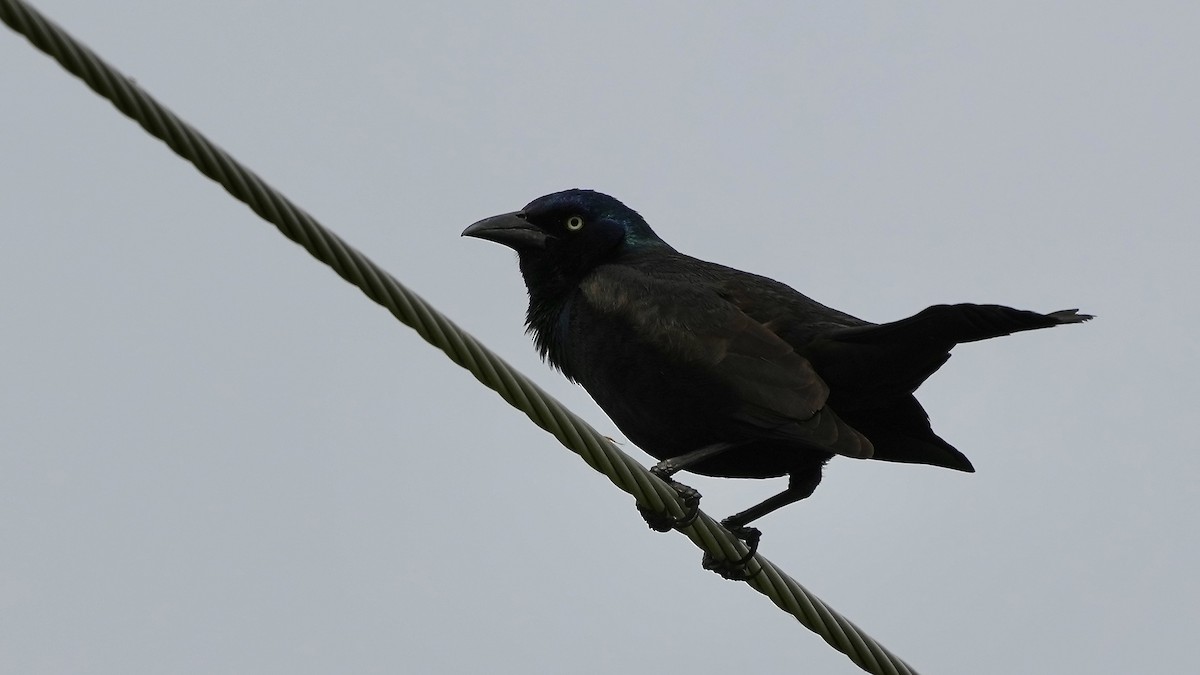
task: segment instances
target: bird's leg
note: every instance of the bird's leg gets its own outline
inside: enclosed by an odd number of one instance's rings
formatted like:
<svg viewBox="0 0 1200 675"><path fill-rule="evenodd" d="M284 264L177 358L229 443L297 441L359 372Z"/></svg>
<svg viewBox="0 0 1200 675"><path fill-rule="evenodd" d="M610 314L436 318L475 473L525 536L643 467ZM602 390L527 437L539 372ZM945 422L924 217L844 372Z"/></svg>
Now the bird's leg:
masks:
<svg viewBox="0 0 1200 675"><path fill-rule="evenodd" d="M692 466L699 462L717 455L737 445L733 443L718 443L675 457L663 460L650 469L651 473L668 483L680 495L685 507L685 515L678 519L638 504L638 510L651 529L662 532L685 527L693 523L699 512L700 493L692 488L676 481L672 478L673 474Z"/></svg>
<svg viewBox="0 0 1200 675"><path fill-rule="evenodd" d="M722 442L700 448L685 454L663 460L651 468L651 472L665 481L669 481L672 475L713 457L742 444L739 443Z"/></svg>
<svg viewBox="0 0 1200 675"><path fill-rule="evenodd" d="M809 497L813 492L821 480L821 468L819 464L814 471L791 473L788 487L781 492L768 498L762 502L720 521L722 525L746 544L749 551L738 560L716 560L706 553L702 561L703 568L716 572L725 578L735 580L744 580L750 578L745 566L755 554L761 539L761 531L756 528L748 526L748 523L783 507Z"/></svg>

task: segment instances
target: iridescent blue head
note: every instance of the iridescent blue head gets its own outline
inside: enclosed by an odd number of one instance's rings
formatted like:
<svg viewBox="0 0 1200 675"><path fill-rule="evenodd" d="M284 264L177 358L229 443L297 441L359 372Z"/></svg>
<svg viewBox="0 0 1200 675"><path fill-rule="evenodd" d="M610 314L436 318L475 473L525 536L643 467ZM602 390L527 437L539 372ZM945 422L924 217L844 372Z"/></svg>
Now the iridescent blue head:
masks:
<svg viewBox="0 0 1200 675"><path fill-rule="evenodd" d="M639 214L611 196L591 190L571 189L537 198L519 211L486 218L469 227L461 234L493 241L511 247L518 253L522 272L531 291L538 285L548 284L561 290L563 286L578 283L590 270L627 252L650 248L670 248L653 231Z"/></svg>

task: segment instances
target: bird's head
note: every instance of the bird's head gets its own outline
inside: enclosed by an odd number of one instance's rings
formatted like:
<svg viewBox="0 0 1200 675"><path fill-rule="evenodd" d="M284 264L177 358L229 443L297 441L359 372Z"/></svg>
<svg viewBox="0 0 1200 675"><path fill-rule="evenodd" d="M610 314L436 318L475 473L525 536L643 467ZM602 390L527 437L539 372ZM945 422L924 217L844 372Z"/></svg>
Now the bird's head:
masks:
<svg viewBox="0 0 1200 675"><path fill-rule="evenodd" d="M572 189L537 198L519 211L494 216L475 223L463 231L463 235L489 240L508 246L518 253L522 271L532 291L535 283L576 283L591 269L625 252L667 246L652 230L640 215L613 197L592 190Z"/></svg>

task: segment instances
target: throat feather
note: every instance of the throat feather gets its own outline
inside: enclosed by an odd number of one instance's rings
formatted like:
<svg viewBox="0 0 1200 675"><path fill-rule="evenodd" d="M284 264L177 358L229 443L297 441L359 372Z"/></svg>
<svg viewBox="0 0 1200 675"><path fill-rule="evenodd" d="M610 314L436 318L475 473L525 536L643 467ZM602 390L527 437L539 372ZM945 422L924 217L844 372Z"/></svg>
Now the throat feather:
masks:
<svg viewBox="0 0 1200 675"><path fill-rule="evenodd" d="M571 303L569 298L557 301L540 300L531 297L526 323L528 331L533 337L540 356L552 366L570 377L564 365L565 347L570 325Z"/></svg>

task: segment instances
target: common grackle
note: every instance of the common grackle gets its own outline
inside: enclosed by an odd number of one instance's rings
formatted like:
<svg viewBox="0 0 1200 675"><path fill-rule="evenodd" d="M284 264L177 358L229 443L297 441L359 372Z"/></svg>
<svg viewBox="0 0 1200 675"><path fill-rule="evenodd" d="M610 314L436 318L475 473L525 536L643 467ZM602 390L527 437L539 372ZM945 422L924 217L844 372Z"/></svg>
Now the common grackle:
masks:
<svg viewBox="0 0 1200 675"><path fill-rule="evenodd" d="M913 392L948 359L953 345L1093 318L1070 309L1044 314L995 305L936 305L893 323L874 324L822 305L778 281L683 255L659 238L640 215L613 197L590 190L574 189L539 197L521 210L484 219L462 233L515 248L530 298L526 322L541 355L570 379L582 385L630 440L660 461L653 470L665 480L680 469L710 476L748 478L790 477L786 490L722 521L755 547L758 534L746 524L779 508L809 496L821 480L823 465L834 456L927 464L968 472L975 470L963 454L934 433ZM643 512L656 530L666 527ZM699 496L679 486L694 502Z"/></svg>

